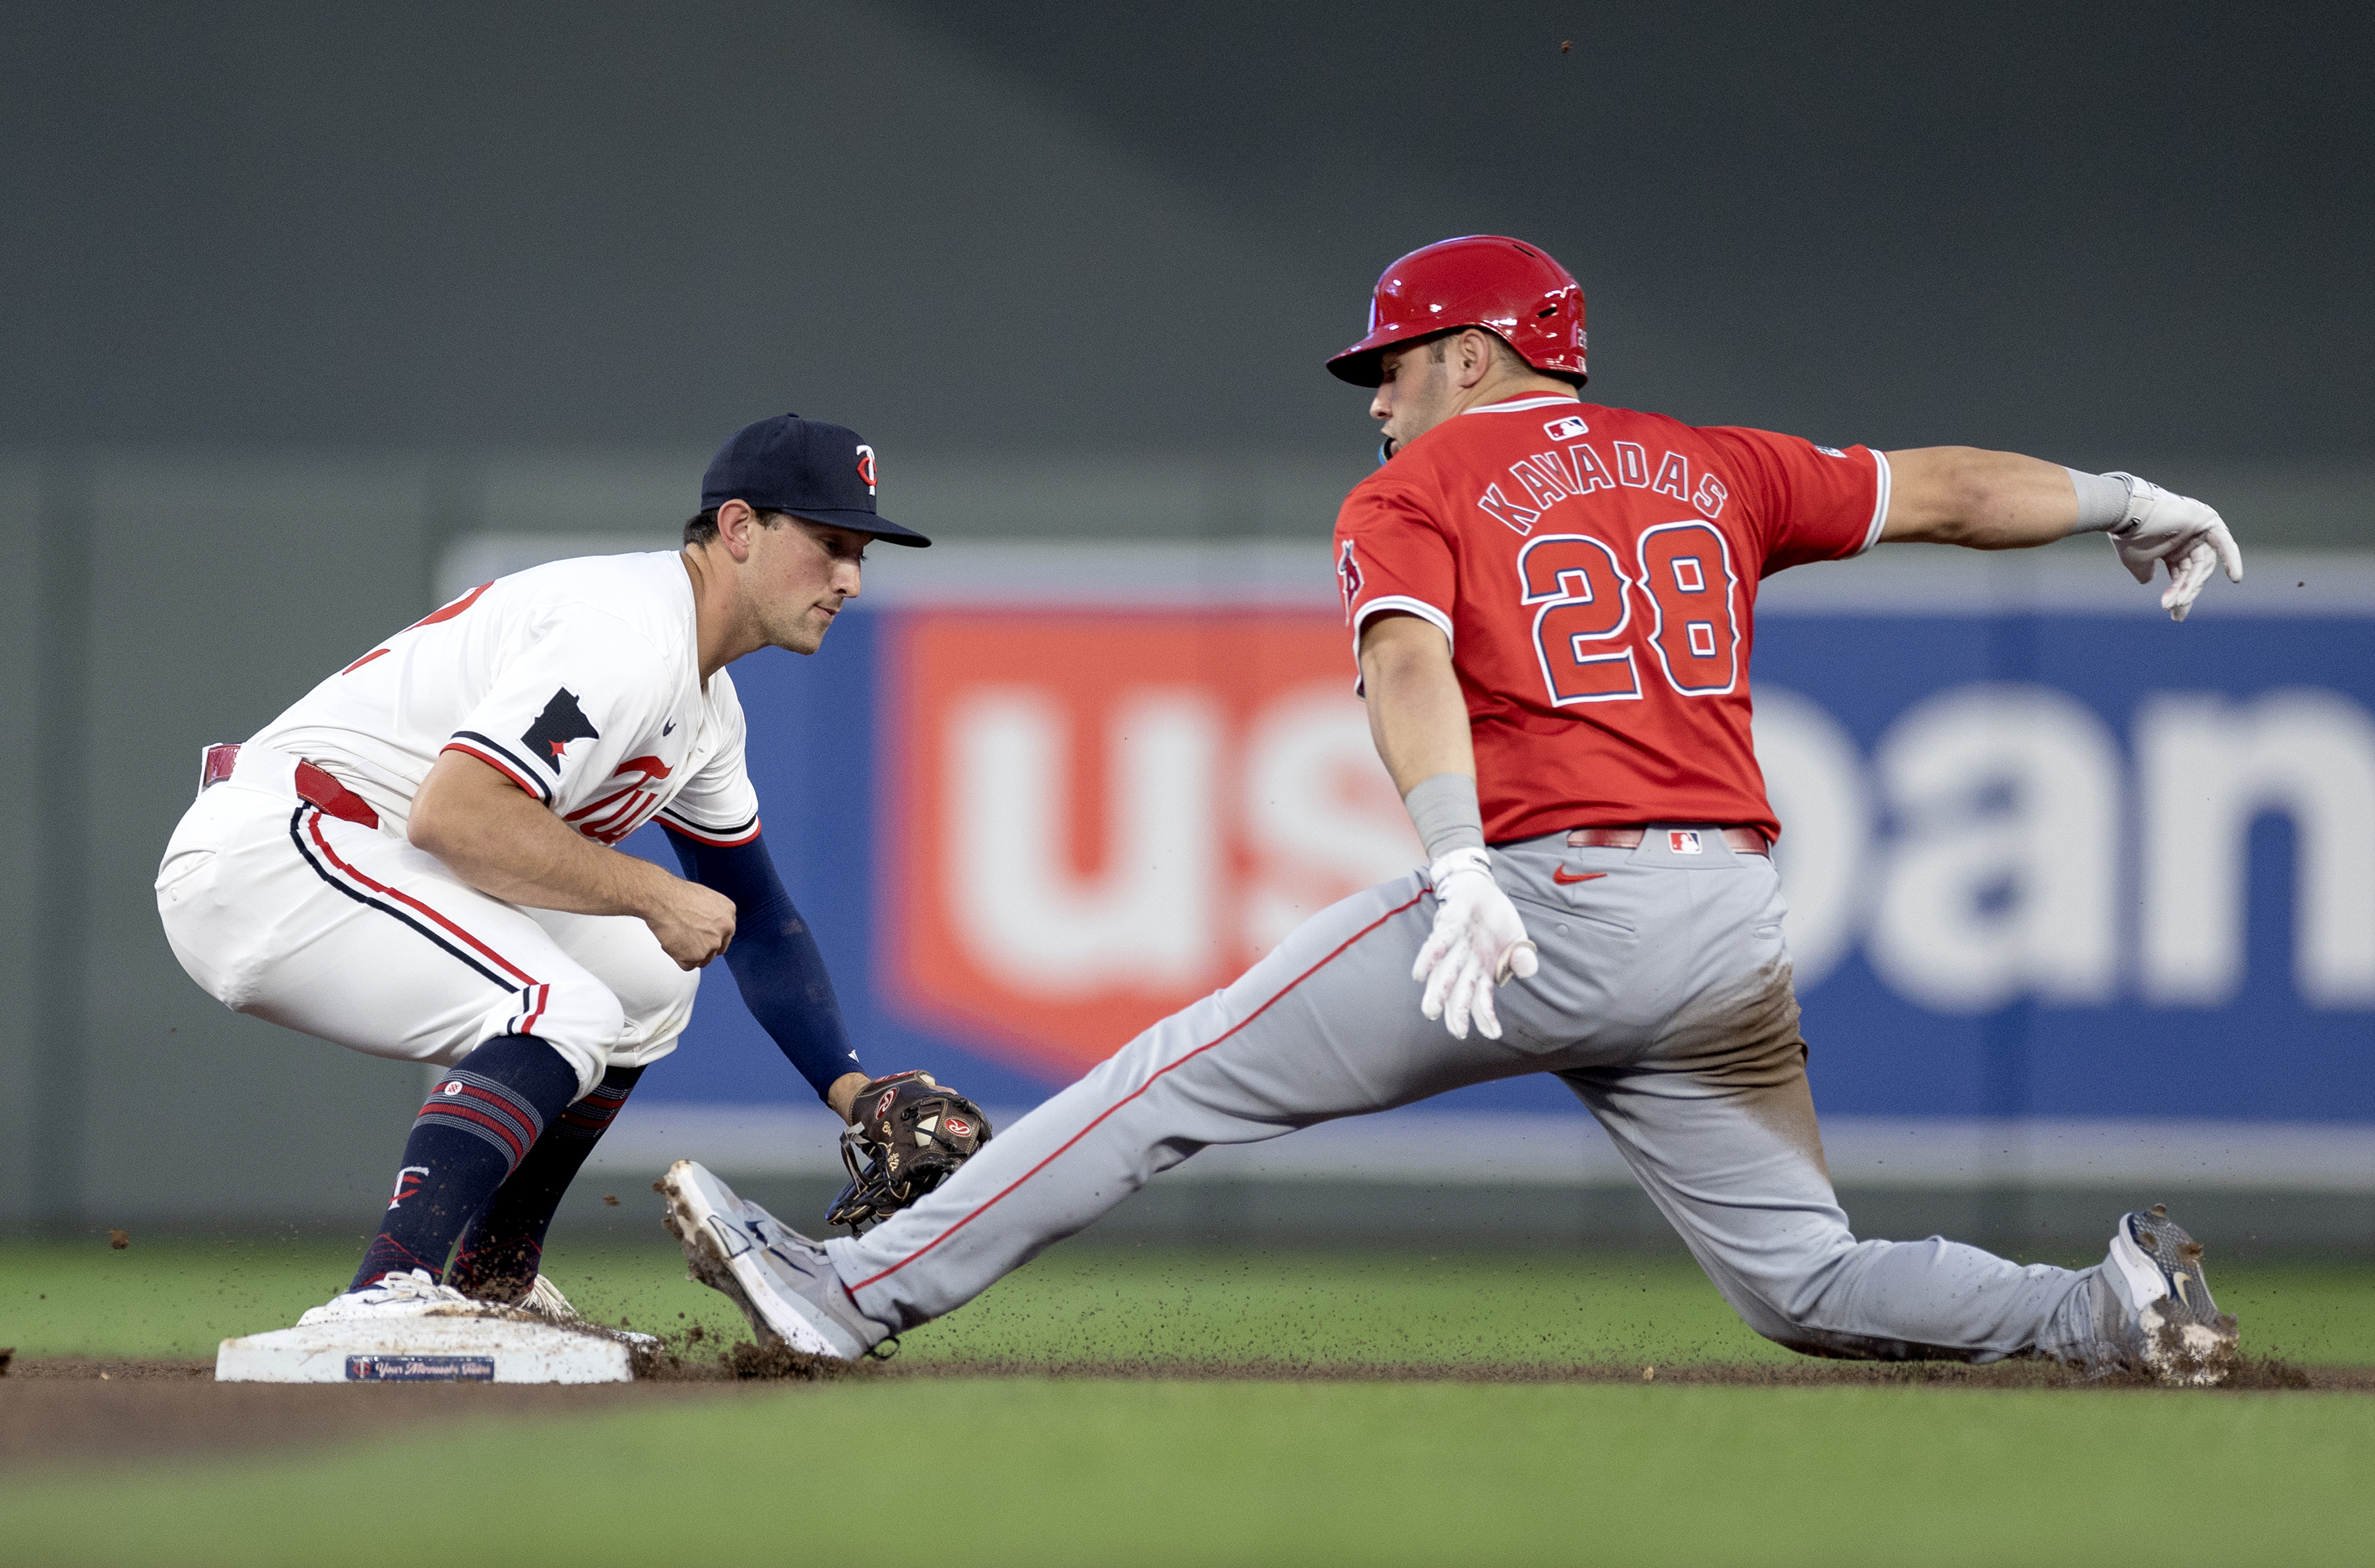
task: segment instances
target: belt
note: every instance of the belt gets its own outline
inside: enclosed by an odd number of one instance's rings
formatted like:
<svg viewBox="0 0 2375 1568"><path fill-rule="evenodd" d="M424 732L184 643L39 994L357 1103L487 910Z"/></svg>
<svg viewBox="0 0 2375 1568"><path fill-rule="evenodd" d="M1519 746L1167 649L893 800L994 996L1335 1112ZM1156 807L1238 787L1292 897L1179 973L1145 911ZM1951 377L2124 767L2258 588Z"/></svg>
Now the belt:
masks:
<svg viewBox="0 0 2375 1568"><path fill-rule="evenodd" d="M380 818L369 803L316 764L301 759L294 768L294 786L298 797L330 816L375 830L380 826ZM203 752L201 791L231 778L241 748L240 743L225 743L207 746Z"/></svg>
<svg viewBox="0 0 2375 1568"><path fill-rule="evenodd" d="M1619 827L1615 828L1585 828L1571 831L1566 840L1568 847L1587 847L1635 849L1643 843L1648 830L1641 827ZM1760 830L1744 826L1724 826L1719 831L1723 841L1734 853L1769 856L1770 846Z"/></svg>

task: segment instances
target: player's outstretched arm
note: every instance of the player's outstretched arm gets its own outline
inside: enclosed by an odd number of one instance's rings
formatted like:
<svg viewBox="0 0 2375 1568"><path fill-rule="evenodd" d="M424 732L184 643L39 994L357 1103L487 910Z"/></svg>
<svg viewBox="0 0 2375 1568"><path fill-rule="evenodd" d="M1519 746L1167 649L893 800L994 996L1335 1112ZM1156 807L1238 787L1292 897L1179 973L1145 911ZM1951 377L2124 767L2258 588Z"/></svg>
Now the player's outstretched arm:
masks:
<svg viewBox="0 0 2375 1568"><path fill-rule="evenodd" d="M738 845L704 844L670 828L667 835L687 878L730 899L736 910L738 939L725 957L748 1009L817 1093L846 1123L857 1093L869 1081L848 1039L833 984L819 946L785 888L762 835Z"/></svg>
<svg viewBox="0 0 2375 1568"><path fill-rule="evenodd" d="M688 970L703 966L727 950L735 932L735 904L724 895L676 877L641 858L594 843L573 831L498 771L455 749L442 753L416 795L408 824L408 842L436 857L464 881L490 896L522 905L590 914L630 914L644 919L670 958Z"/></svg>
<svg viewBox="0 0 2375 1568"><path fill-rule="evenodd" d="M1892 485L1882 540L1949 544L1981 549L2030 548L2082 532L2106 532L2121 561L2140 584L2151 582L2156 565L2166 567L2170 580L2160 602L2180 622L2213 572L2223 568L2231 582L2243 580L2239 548L2215 510L2126 473L2091 475L2020 454L1962 447L1940 447L1888 453Z"/></svg>
<svg viewBox="0 0 2375 1568"><path fill-rule="evenodd" d="M1435 924L1413 965L1412 978L1425 981L1421 1011L1430 1020L1441 1018L1453 1037L1465 1039L1471 1020L1487 1039L1501 1036L1492 992L1498 984L1537 973L1538 956L1518 913L1491 874L1476 786L1469 716L1447 640L1436 625L1404 613L1375 617L1363 627L1359 655L1373 738L1410 811L1430 860L1428 878L1437 899Z"/></svg>

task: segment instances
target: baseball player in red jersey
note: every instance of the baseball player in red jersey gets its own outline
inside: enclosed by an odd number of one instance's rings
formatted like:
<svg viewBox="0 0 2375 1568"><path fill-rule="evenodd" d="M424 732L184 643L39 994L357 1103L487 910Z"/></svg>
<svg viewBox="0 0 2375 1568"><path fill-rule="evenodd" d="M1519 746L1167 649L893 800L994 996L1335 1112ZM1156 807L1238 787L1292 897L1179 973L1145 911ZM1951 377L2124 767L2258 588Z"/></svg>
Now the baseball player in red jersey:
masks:
<svg viewBox="0 0 2375 1568"><path fill-rule="evenodd" d="M1786 567L1858 556L1884 538L2008 549L2103 530L2139 582L2166 566L2165 608L2180 620L2214 570L2240 580L2240 553L2214 510L2127 475L2086 475L2021 455L1948 447L1885 454L1586 404L1582 292L1556 261L1519 241L1483 235L1438 242L1397 261L1375 289L1370 332L1329 367L1374 393L1386 460L1342 504L1334 557L1374 737L1431 857L1427 868L1317 914L1232 986L1162 1021L1017 1124L931 1196L860 1237L809 1244L731 1196L708 1220L760 1243L785 1335L847 1357L949 1310L1206 1144L1253 1141L1500 1077L1554 1072L1596 1117L1726 1299L1758 1333L1811 1354L1894 1360L2045 1356L2093 1370L2140 1366L2173 1382L2215 1382L2232 1359L2236 1329L2209 1297L2194 1243L2158 1209L2121 1216L2104 1264L2083 1270L2019 1266L1962 1244L1858 1241L1832 1193L1810 1093L1771 844L1778 832L1751 743L1749 674L1758 584Z"/></svg>

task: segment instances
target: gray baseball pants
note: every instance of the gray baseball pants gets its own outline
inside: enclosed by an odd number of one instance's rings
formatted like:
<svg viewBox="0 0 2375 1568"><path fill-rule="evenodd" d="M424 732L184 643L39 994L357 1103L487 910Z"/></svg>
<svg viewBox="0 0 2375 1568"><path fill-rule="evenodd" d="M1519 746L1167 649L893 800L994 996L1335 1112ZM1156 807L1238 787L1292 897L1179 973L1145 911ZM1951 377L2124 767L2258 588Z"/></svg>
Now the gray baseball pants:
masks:
<svg viewBox="0 0 2375 1568"><path fill-rule="evenodd" d="M1435 917L1434 895L1418 873L1363 892L1316 914L1235 984L1154 1024L1113 1056L998 1135L940 1188L865 1235L824 1244L861 1311L897 1330L942 1315L1207 1145L1258 1142L1334 1118L1382 1111L1470 1084L1542 1071L1558 1074L1599 1121L1726 1300L1758 1334L1813 1355L1989 1362L2028 1352L2090 1362L2106 1347L2100 1324L2112 1295L2091 1270L2022 1266L1939 1237L1914 1243L1856 1240L1834 1196L1819 1138L1781 926L1785 905L1770 858L1731 852L1717 830L1701 828L1696 855L1674 853L1659 828L1637 849L1571 848L1559 834L1498 848L1494 871L1540 947L1541 972L1495 994L1504 1038L1459 1040L1422 1016L1411 967Z"/></svg>

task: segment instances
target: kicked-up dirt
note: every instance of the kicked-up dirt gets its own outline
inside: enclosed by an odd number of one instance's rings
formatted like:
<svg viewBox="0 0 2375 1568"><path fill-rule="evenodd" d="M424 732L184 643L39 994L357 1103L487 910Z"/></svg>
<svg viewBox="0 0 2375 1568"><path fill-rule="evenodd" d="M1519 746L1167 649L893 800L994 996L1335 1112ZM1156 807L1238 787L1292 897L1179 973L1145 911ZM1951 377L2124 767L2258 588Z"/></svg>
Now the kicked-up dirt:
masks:
<svg viewBox="0 0 2375 1568"><path fill-rule="evenodd" d="M0 1375L0 1468L57 1459L225 1452L378 1435L415 1423L597 1411L655 1399L731 1398L789 1383L905 1381L981 1376L1327 1382L1401 1381L1782 1388L1874 1386L1947 1390L2062 1389L2078 1396L2153 1389L2145 1378L2085 1379L2051 1363L2013 1362L1980 1368L1951 1363L1794 1362L1650 1366L1619 1363L1481 1367L1135 1361L1060 1363L1020 1361L822 1363L785 1350L737 1343L721 1353L715 1342L674 1345L646 1362L637 1383L591 1385L217 1384L209 1361L18 1359ZM2375 1394L2375 1367L2299 1367L2271 1358L2243 1362L2223 1388L2204 1394L2274 1390Z"/></svg>

